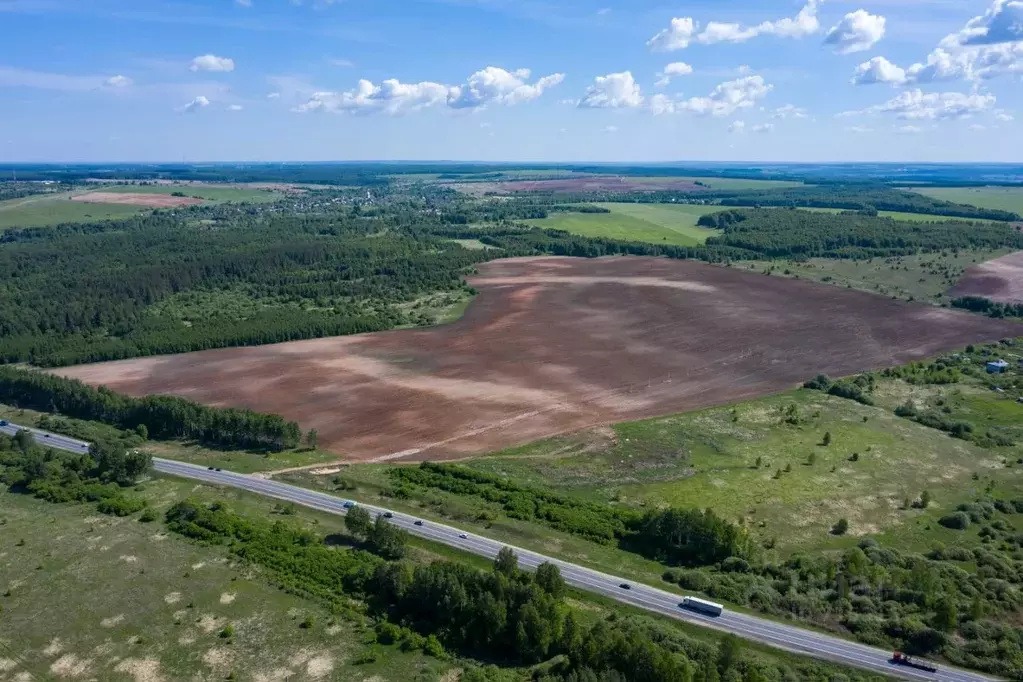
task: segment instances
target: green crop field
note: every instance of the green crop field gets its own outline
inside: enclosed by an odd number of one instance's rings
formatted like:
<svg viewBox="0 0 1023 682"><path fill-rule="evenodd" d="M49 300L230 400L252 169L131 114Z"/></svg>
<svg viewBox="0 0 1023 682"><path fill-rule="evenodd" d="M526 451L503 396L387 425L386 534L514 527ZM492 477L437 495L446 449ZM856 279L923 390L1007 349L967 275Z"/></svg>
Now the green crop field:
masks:
<svg viewBox="0 0 1023 682"><path fill-rule="evenodd" d="M910 188L914 191L933 198L957 203L973 205L978 207L1010 211L1023 215L1023 187L964 187L960 188Z"/></svg>
<svg viewBox="0 0 1023 682"><path fill-rule="evenodd" d="M959 219L952 217L933 214L910 213L895 211L878 211L878 216L889 217L899 221L914 222L943 222L961 220L966 220L972 222L965 219ZM804 210L834 213L840 213L846 209L830 208L802 208L799 210Z"/></svg>
<svg viewBox="0 0 1023 682"><path fill-rule="evenodd" d="M961 277L967 268L1011 252L1007 250L983 250L957 253L950 252L916 255L863 261L814 258L803 261L771 261L735 262L732 266L781 276L807 279L845 288L851 288L905 300L938 304L947 302L945 294Z"/></svg>
<svg viewBox="0 0 1023 682"><path fill-rule="evenodd" d="M62 223L124 218L149 210L145 207L113 204L98 204L70 201L70 193L36 195L0 202L0 231L19 228L48 226Z"/></svg>
<svg viewBox="0 0 1023 682"><path fill-rule="evenodd" d="M707 238L715 235L718 231L697 227L696 223L700 216L730 208L721 206L662 204L605 203L598 206L609 209L612 213L555 213L544 219L524 221L538 227L563 230L584 236L691 246L703 243Z"/></svg>
<svg viewBox="0 0 1023 682"><path fill-rule="evenodd" d="M180 192L190 197L199 197L215 203L234 202L269 202L280 198L283 194L278 191L245 187L206 185L114 185L97 187L96 191L121 193L165 194Z"/></svg>

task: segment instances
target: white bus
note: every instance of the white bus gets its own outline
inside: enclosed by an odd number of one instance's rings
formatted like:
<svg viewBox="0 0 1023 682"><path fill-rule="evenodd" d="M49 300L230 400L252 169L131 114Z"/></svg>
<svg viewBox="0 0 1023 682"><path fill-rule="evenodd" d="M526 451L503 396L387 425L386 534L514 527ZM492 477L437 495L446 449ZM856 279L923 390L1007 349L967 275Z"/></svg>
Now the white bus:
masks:
<svg viewBox="0 0 1023 682"><path fill-rule="evenodd" d="M679 607L704 613L715 616L720 616L725 608L722 605L695 597L685 596Z"/></svg>

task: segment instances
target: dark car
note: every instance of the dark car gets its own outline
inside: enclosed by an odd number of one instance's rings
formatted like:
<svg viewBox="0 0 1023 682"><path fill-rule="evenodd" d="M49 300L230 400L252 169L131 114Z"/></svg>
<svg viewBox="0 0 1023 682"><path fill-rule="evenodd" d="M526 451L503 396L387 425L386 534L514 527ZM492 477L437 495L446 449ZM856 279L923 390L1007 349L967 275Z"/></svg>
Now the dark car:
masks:
<svg viewBox="0 0 1023 682"><path fill-rule="evenodd" d="M216 470L214 471L218 472L222 471L222 469L218 467L214 469Z"/></svg>
<svg viewBox="0 0 1023 682"><path fill-rule="evenodd" d="M214 467L209 465L208 470L214 470Z"/></svg>
<svg viewBox="0 0 1023 682"><path fill-rule="evenodd" d="M393 518L393 513L389 511L383 514L384 518L389 518L387 519Z"/></svg>
<svg viewBox="0 0 1023 682"><path fill-rule="evenodd" d="M414 523L414 525L419 526L423 526L423 521L421 520L416 520Z"/></svg>
<svg viewBox="0 0 1023 682"><path fill-rule="evenodd" d="M622 589L626 590L630 590L631 589L631 585L627 583L622 583L618 586Z"/></svg>

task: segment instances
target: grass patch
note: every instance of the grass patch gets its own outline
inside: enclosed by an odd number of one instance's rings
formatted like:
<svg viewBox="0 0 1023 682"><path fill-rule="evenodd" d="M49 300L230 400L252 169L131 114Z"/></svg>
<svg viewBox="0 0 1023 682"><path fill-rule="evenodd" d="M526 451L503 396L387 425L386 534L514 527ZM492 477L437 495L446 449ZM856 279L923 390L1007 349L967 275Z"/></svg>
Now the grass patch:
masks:
<svg viewBox="0 0 1023 682"><path fill-rule="evenodd" d="M1023 187L961 187L959 188L910 188L910 190L932 198L984 208L1003 210L1023 214Z"/></svg>
<svg viewBox="0 0 1023 682"><path fill-rule="evenodd" d="M628 182L640 183L659 184L663 183L667 180L679 181L700 182L712 189L717 190L770 189L803 186L803 182L795 181L763 180L738 178L702 177L689 177L681 178L673 176L669 177L658 176L644 177L630 177L626 178Z"/></svg>
<svg viewBox="0 0 1023 682"><path fill-rule="evenodd" d="M700 216L730 208L719 206L658 204L605 203L599 205L610 210L612 213L555 213L544 219L524 221L529 224L544 228L565 230L571 233L589 237L599 237L630 241L639 241L686 246L702 244L707 238L716 235L718 231L697 227L696 223Z"/></svg>
<svg viewBox="0 0 1023 682"><path fill-rule="evenodd" d="M955 284L969 267L1009 253L1009 249L954 252L947 252L865 260L811 258L805 261L767 261L735 262L733 266L772 274L816 281L846 288L856 289L899 299L937 304L948 303L944 293Z"/></svg>
<svg viewBox="0 0 1023 682"><path fill-rule="evenodd" d="M937 222L962 221L975 222L975 221L967 219L934 214L912 213L896 211L877 211L878 216L891 218L899 221L914 222ZM834 213L841 213L847 209L829 208L803 207L800 210Z"/></svg>
<svg viewBox="0 0 1023 682"><path fill-rule="evenodd" d="M232 671L237 679L322 679L439 680L454 664L369 643L373 632L359 618L335 620L318 604L273 588L254 569L233 563L223 548L198 546L168 533L161 522L141 523L132 518L99 517L87 505L56 505L0 491L3 531L0 535L0 585L11 594L2 598L4 630L0 635L0 657L15 661L8 674L29 673L36 679L60 679L75 671L94 679L225 679ZM192 483L160 479L145 485L144 495L161 512L175 500L198 492L200 497L220 496L212 489L193 490ZM238 505L249 513L267 515L270 504L260 499ZM298 624L311 615L314 628L300 628ZM372 652L374 662L356 664Z"/></svg>
<svg viewBox="0 0 1023 682"><path fill-rule="evenodd" d="M51 226L63 223L126 218L152 209L146 207L114 204L95 204L70 200L71 193L57 193L37 195L0 202L0 231L23 228Z"/></svg>
<svg viewBox="0 0 1023 682"><path fill-rule="evenodd" d="M163 194L168 195L179 192L189 197L201 198L215 203L236 202L272 202L285 195L278 191L245 187L206 185L112 185L99 187L96 191L119 193L154 194Z"/></svg>

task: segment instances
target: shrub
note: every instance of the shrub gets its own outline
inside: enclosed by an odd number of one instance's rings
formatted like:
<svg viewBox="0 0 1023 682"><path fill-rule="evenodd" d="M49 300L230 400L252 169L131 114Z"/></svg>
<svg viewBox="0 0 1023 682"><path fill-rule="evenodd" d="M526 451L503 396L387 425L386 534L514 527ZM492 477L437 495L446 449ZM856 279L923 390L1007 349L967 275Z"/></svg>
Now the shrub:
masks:
<svg viewBox="0 0 1023 682"><path fill-rule="evenodd" d="M136 496L116 495L102 500L97 504L97 510L101 513L122 517L128 516L145 508L146 504L145 500Z"/></svg>
<svg viewBox="0 0 1023 682"><path fill-rule="evenodd" d="M969 514L962 512L958 512L944 516L939 520L939 524L947 528L958 530L965 530L970 527L971 521Z"/></svg>
<svg viewBox="0 0 1023 682"><path fill-rule="evenodd" d="M836 522L833 526L831 532L835 535L844 535L848 531L849 525L848 520L843 518Z"/></svg>

